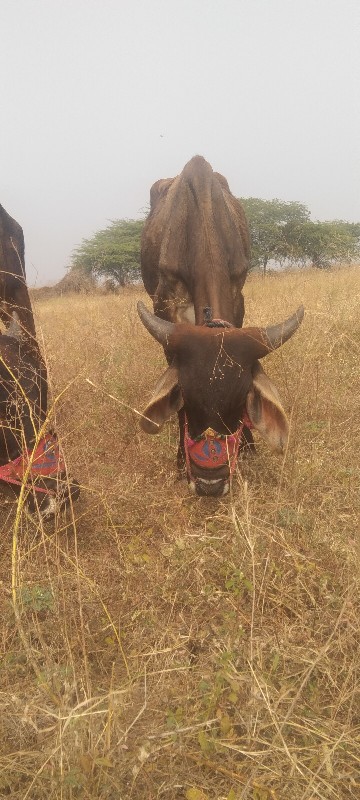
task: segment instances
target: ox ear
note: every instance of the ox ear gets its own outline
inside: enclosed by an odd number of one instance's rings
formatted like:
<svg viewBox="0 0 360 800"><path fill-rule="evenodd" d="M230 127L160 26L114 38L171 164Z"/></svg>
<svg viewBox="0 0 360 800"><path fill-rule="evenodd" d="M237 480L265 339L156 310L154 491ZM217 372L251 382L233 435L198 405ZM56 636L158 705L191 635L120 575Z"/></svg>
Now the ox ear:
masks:
<svg viewBox="0 0 360 800"><path fill-rule="evenodd" d="M143 412L143 416L140 423L141 427L146 433L153 434L159 433L165 422L183 407L183 399L180 387L178 381L178 370L171 365L163 374L157 383L151 400Z"/></svg>
<svg viewBox="0 0 360 800"><path fill-rule="evenodd" d="M252 370L253 379L252 386L247 396L246 403L246 408L250 419L254 427L267 442L273 450L279 453L283 452L287 444L289 429L288 422L276 387L266 374L259 362L255 361Z"/></svg>

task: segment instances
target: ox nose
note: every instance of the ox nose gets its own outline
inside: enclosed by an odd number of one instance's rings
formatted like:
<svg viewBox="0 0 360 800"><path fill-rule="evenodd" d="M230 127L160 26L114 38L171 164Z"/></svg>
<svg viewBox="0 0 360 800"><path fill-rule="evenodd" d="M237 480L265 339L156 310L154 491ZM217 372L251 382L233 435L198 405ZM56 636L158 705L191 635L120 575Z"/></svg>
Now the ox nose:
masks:
<svg viewBox="0 0 360 800"><path fill-rule="evenodd" d="M195 491L198 496L204 496L219 497L223 496L227 494L229 490L229 484L227 480L219 479L214 480L199 478L195 478L194 483L194 487Z"/></svg>

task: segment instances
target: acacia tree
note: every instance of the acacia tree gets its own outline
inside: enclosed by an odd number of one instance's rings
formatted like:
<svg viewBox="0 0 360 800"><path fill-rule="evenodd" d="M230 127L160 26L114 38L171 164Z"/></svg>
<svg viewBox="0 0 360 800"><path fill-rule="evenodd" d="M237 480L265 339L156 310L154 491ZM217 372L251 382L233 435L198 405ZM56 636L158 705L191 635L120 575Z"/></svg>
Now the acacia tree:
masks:
<svg viewBox="0 0 360 800"><path fill-rule="evenodd" d="M96 277L109 278L122 286L127 282L140 277L140 241L144 220L129 220L124 219L114 221L106 228L97 232L91 239L84 239L74 251L72 260L71 269L75 270L79 269Z"/></svg>
<svg viewBox="0 0 360 800"><path fill-rule="evenodd" d="M300 261L306 261L310 260L313 266L322 269L336 262L348 262L360 255L360 224L341 221L313 222L308 219L305 223L299 224L293 223L288 225L285 231L289 244L290 259Z"/></svg>
<svg viewBox="0 0 360 800"><path fill-rule="evenodd" d="M298 202L287 202L276 199L270 200L265 200L258 198L240 198L241 202L245 210L250 229L251 241L251 267L262 266L265 275L269 259L280 261L291 257L292 245L286 234L288 228L292 226L300 226L309 220L310 213L306 206Z"/></svg>

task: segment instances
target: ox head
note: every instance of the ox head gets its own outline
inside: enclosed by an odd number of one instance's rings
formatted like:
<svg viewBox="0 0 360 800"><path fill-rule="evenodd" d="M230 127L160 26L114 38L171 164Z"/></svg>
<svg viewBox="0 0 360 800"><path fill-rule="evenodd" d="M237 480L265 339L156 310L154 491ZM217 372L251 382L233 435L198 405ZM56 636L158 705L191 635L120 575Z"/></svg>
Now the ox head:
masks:
<svg viewBox="0 0 360 800"><path fill-rule="evenodd" d="M172 323L159 318L138 302L138 313L144 325L151 334L165 349L171 364L159 380L141 421L141 426L146 433L156 434L171 416L183 409L185 413L185 438L184 443L190 489L197 494L219 496L226 494L229 487L229 476L235 464L243 424L253 426L276 452L283 452L288 438L288 423L277 389L261 367L259 360L288 340L300 326L304 313L303 305L283 323L264 328L252 327L239 329L234 327L216 328Z"/></svg>

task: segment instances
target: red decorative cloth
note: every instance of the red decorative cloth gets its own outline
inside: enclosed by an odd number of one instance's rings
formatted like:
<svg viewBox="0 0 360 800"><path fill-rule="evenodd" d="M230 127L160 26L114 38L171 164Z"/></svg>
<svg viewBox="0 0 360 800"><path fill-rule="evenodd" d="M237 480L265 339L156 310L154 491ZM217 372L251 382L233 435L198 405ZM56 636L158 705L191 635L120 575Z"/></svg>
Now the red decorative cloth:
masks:
<svg viewBox="0 0 360 800"><path fill-rule="evenodd" d="M207 469L214 469L227 465L229 466L230 474L232 474L235 468L239 450L242 432L244 427L253 428L252 423L245 409L238 429L234 433L227 435L223 435L218 433L211 428L204 431L201 435L194 439L189 436L187 418L185 418L185 432L184 441L187 469L189 477L191 477L191 462L200 467Z"/></svg>
<svg viewBox="0 0 360 800"><path fill-rule="evenodd" d="M34 450L26 450L17 458L0 467L0 480L11 484L22 485L26 474L28 484L40 477L50 477L66 470L65 463L55 434L46 434L39 442ZM35 490L39 492L52 494L53 490L35 486Z"/></svg>

